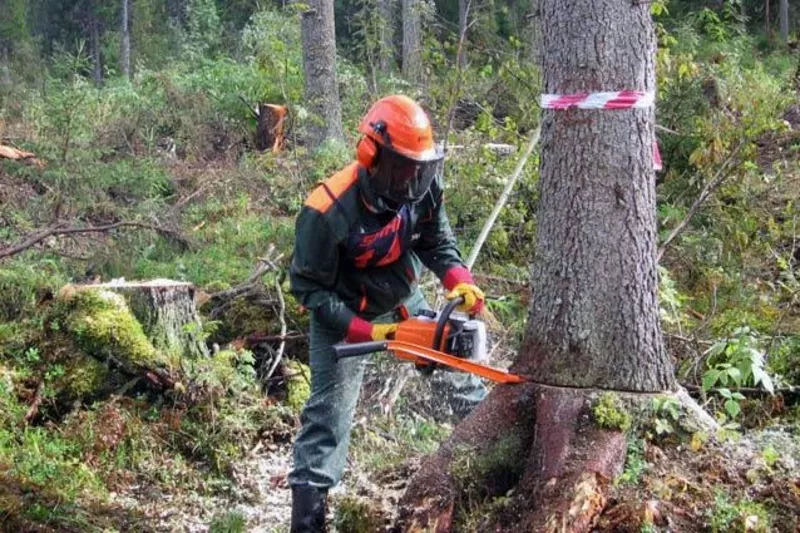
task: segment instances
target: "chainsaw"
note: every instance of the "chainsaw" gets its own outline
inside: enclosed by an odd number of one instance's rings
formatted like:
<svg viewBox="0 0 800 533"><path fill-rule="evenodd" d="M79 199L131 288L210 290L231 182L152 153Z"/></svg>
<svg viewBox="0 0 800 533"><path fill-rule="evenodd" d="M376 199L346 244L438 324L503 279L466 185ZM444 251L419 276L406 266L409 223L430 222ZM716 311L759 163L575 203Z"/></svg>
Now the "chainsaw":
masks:
<svg viewBox="0 0 800 533"><path fill-rule="evenodd" d="M439 366L453 370L471 373L499 383L520 383L528 380L521 376L483 364L488 359L486 326L483 322L472 317L453 312L457 306L463 303L463 296L450 301L440 313L426 310L399 323L393 339L388 340L357 343L340 343L333 346L336 361L344 358L361 356L383 351L388 351L400 359L412 362L424 373L429 373Z"/></svg>

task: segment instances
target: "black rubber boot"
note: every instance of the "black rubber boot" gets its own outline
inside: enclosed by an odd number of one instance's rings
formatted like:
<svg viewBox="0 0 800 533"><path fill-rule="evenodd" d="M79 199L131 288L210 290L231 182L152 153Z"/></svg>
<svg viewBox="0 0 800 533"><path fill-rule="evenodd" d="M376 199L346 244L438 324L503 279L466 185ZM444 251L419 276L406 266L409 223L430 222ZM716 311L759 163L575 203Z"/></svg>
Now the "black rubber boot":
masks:
<svg viewBox="0 0 800 533"><path fill-rule="evenodd" d="M292 486L292 507L291 526L290 533L326 533L327 529L325 524L325 520L327 503L327 489L320 488L305 484Z"/></svg>

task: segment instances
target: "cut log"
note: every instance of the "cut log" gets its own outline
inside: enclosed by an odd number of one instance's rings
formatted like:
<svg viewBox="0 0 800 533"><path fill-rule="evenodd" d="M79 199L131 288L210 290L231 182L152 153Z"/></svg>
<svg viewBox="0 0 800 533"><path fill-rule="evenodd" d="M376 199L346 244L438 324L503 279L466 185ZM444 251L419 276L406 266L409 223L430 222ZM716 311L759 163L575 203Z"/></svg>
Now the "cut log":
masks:
<svg viewBox="0 0 800 533"><path fill-rule="evenodd" d="M131 281L115 281L99 284L74 286L76 290L93 290L110 291L123 296L133 314L142 326L145 334L157 350L191 359L210 356L208 349L202 338L202 327L195 303L195 287L191 283L181 282L165 279L157 279L143 282Z"/></svg>
<svg viewBox="0 0 800 533"><path fill-rule="evenodd" d="M257 122L256 143L258 150L263 151L269 149L274 153L280 152L284 142L284 130L286 119L288 115L288 108L285 106L261 103L258 108Z"/></svg>

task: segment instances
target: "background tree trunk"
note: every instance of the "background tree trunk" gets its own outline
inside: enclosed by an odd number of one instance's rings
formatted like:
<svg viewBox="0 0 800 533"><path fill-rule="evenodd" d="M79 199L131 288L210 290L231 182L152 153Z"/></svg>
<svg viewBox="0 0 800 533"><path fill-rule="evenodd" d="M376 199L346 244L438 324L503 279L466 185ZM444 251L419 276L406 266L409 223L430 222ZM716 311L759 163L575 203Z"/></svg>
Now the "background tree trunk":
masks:
<svg viewBox="0 0 800 533"><path fill-rule="evenodd" d="M496 387L485 400L457 429L441 451L424 464L407 489L401 516L407 529L432 527L438 532L452 530L463 472L464 455L478 462L499 454L511 457L501 468L482 468L466 474L489 498L505 493L515 485L515 513L503 513L507 521L481 525L486 531L589 531L603 510L610 481L622 471L627 443L623 431L602 429L594 422L592 409L603 389L612 389L629 405L650 401L648 393L675 390L673 368L662 343L657 295L655 178L653 168L654 114L652 109L543 111L539 193L537 250L532 273L533 301L521 350L511 371L531 377L536 383ZM543 92L561 94L622 90L655 91L655 39L648 4L632 4L626 0L578 0L565 9L559 0L540 0ZM522 450L516 454L505 451L510 441ZM508 515L520 517L512 525L507 522Z"/></svg>
<svg viewBox="0 0 800 533"><path fill-rule="evenodd" d="M421 19L419 5L419 0L402 0L403 40L403 75L410 82L415 83L419 81L421 73Z"/></svg>
<svg viewBox="0 0 800 533"><path fill-rule="evenodd" d="M130 0L122 0L121 33L121 54L120 52L121 70L122 74L128 79L130 79L130 29L129 25L130 7Z"/></svg>
<svg viewBox="0 0 800 533"><path fill-rule="evenodd" d="M771 19L770 6L770 0L765 0L765 32L768 38L771 40L771 34L772 34L770 17Z"/></svg>
<svg viewBox="0 0 800 533"><path fill-rule="evenodd" d="M329 139L344 140L341 119L341 106L338 89L336 70L336 50L333 0L310 0L308 3L309 9L302 14L301 29L303 48L303 57L305 76L305 92L306 104L311 112L315 114L308 123L310 145L314 148Z"/></svg>
<svg viewBox="0 0 800 533"><path fill-rule="evenodd" d="M785 44L788 42L789 26L789 19L788 0L779 0L779 12L780 30L780 34L781 42Z"/></svg>
<svg viewBox="0 0 800 533"><path fill-rule="evenodd" d="M381 26L379 31L380 49L379 65L380 71L384 74L388 74L395 68L395 54L394 39L395 17L396 0L378 0L378 6L381 22Z"/></svg>
<svg viewBox="0 0 800 533"><path fill-rule="evenodd" d="M541 66L541 21L540 4L541 0L531 0L530 27L530 40L529 44L530 48L530 58L536 66Z"/></svg>
<svg viewBox="0 0 800 533"><path fill-rule="evenodd" d="M90 27L91 35L91 52L93 63L93 78L96 86L101 87L103 83L102 59L101 55L99 33L99 23L95 4L92 0L89 4Z"/></svg>
<svg viewBox="0 0 800 533"><path fill-rule="evenodd" d="M467 64L466 44L468 37L468 26L469 22L468 19L470 14L472 1L470 0L459 0L458 4L459 10L459 39L463 41L462 48L459 57L459 64L461 68L465 68Z"/></svg>
<svg viewBox="0 0 800 533"><path fill-rule="evenodd" d="M0 83L5 87L11 87L10 64L10 56L8 44L2 43L0 46Z"/></svg>

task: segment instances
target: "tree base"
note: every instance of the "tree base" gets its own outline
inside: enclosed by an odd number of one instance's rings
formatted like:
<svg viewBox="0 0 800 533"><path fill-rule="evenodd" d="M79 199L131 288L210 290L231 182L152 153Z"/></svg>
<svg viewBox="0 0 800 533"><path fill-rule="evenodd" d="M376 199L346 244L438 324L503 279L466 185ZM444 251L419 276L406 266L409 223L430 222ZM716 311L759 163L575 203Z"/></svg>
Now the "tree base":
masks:
<svg viewBox="0 0 800 533"><path fill-rule="evenodd" d="M411 482L401 503L399 531L415 532L430 531L441 533L476 528L475 519L480 519L477 530L496 531L589 532L606 506L608 491L614 478L622 473L626 457L627 443L625 430L600 426L614 418L599 414L596 406L609 391L524 384L497 387L477 409L457 427L450 439L432 456L427 459ZM706 428L709 418L695 417L691 399L681 394L667 393L661 395L614 392L619 405L636 419L641 419L655 396L673 396L681 405L690 425Z"/></svg>

